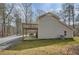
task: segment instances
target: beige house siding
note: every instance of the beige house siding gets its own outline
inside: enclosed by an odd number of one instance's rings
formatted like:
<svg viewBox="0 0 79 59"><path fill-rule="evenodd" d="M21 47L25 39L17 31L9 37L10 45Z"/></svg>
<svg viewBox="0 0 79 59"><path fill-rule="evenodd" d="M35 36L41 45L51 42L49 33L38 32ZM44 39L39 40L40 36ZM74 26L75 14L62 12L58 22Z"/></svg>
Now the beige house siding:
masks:
<svg viewBox="0 0 79 59"><path fill-rule="evenodd" d="M67 36L65 37L69 38L73 37L73 30L70 29L62 24L58 21L59 19L57 21L55 17L51 16L51 14L48 14L43 17L39 19L38 20L39 24L38 22L38 38L56 38L60 36L60 35L64 35L64 31L67 31Z"/></svg>

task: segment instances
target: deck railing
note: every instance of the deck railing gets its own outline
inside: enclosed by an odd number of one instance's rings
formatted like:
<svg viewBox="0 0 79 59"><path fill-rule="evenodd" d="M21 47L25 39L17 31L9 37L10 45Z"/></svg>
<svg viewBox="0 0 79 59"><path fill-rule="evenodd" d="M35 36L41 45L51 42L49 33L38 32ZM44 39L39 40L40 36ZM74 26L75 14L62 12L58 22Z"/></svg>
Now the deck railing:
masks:
<svg viewBox="0 0 79 59"><path fill-rule="evenodd" d="M38 28L38 24L23 24L23 28Z"/></svg>

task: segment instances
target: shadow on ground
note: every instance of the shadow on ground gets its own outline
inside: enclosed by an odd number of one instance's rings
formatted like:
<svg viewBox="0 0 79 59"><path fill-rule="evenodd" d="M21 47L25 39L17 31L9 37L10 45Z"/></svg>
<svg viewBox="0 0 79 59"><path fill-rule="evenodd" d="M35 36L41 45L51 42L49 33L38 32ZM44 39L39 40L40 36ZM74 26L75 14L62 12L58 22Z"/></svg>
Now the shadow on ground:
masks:
<svg viewBox="0 0 79 59"><path fill-rule="evenodd" d="M63 45L69 43L67 42L75 41L72 39L36 39L34 40L25 40L9 48L8 50L21 50L33 48L39 47L46 46L54 44L59 44Z"/></svg>

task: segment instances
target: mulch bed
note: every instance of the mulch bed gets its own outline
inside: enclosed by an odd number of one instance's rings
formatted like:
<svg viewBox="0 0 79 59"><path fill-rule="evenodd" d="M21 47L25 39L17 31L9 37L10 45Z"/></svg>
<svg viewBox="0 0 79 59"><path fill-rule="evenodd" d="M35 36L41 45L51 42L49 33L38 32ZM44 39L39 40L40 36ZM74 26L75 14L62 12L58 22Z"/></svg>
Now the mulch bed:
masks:
<svg viewBox="0 0 79 59"><path fill-rule="evenodd" d="M64 48L61 50L63 54L68 55L79 55L79 45L75 45L71 46L68 46Z"/></svg>

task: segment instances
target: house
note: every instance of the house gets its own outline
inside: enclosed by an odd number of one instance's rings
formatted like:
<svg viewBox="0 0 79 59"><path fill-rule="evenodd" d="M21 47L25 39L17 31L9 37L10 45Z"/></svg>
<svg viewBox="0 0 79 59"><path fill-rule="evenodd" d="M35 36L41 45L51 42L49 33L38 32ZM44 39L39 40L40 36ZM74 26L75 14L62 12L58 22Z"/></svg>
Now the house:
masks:
<svg viewBox="0 0 79 59"><path fill-rule="evenodd" d="M73 28L71 28L65 24L63 23L59 20L60 18L56 15L50 12L49 12L47 13L46 13L38 17L38 38L43 38L41 39L46 38L56 38L61 37L72 38L73 36Z"/></svg>

